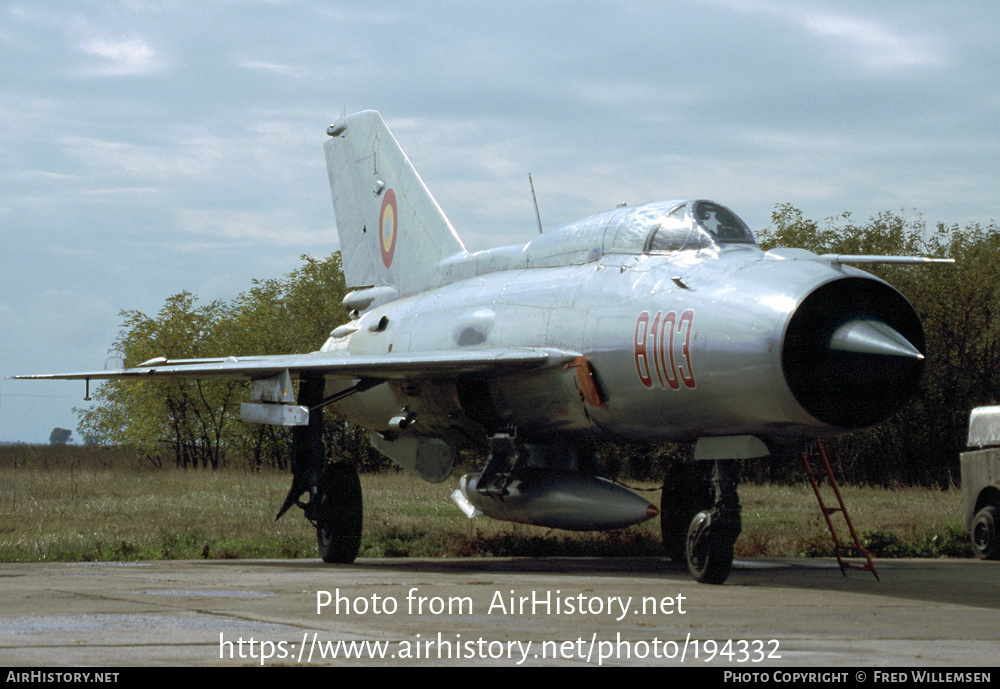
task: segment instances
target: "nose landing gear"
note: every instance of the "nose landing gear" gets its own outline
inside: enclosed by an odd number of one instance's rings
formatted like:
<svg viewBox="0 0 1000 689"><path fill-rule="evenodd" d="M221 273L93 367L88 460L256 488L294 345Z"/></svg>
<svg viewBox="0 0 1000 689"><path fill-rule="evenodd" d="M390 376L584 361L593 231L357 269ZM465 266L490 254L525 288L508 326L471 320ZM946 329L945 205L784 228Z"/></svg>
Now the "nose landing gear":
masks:
<svg viewBox="0 0 1000 689"><path fill-rule="evenodd" d="M701 583L722 584L729 576L733 562L734 544L742 529L741 510L738 497L736 469L733 460L713 460L710 471L704 462L676 465L666 476L661 506L661 526L667 555L675 560L685 559L692 577Z"/></svg>

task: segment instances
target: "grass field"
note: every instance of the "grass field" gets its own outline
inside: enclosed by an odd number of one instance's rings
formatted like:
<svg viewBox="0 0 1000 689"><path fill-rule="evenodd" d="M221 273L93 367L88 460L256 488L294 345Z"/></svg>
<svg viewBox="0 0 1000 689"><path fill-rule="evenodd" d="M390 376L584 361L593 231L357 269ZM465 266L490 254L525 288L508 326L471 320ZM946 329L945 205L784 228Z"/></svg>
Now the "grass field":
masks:
<svg viewBox="0 0 1000 689"><path fill-rule="evenodd" d="M157 469L120 450L12 445L0 447L0 561L61 561L220 558L279 558L316 557L315 533L296 507L277 522L274 518L290 486L290 475L273 471ZM622 531L580 534L494 521L482 516L470 521L449 501L458 477L434 486L401 472L361 476L365 498L365 525L361 557L590 555L597 556L660 554L658 519ZM960 490L905 489L890 490L844 486L842 492L853 520L873 556L972 556L961 522ZM810 486L743 485L740 489L744 529L736 547L737 556L831 556L832 542ZM650 501L659 504L658 489L645 494Z"/></svg>

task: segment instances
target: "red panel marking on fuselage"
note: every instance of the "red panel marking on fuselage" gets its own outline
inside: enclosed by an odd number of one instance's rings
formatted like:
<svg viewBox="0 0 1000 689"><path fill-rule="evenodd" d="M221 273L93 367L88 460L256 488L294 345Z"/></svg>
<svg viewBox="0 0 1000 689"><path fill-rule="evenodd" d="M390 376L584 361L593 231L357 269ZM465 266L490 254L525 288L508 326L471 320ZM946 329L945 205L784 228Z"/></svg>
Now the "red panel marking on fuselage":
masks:
<svg viewBox="0 0 1000 689"><path fill-rule="evenodd" d="M634 355L637 373L640 380L645 387L649 388L653 388L653 382L650 373L648 356L647 351L647 337L649 318L649 313L644 311L638 317L636 323L634 339Z"/></svg>
<svg viewBox="0 0 1000 689"><path fill-rule="evenodd" d="M644 311L637 317L634 336L634 358L639 381L647 388L653 388L653 371L661 388L676 390L682 386L693 390L697 385L692 361L691 342L693 329L694 311L688 308L678 317L675 311L659 312L651 319L649 312ZM675 352L679 345L680 353ZM653 366L649 365L652 356Z"/></svg>

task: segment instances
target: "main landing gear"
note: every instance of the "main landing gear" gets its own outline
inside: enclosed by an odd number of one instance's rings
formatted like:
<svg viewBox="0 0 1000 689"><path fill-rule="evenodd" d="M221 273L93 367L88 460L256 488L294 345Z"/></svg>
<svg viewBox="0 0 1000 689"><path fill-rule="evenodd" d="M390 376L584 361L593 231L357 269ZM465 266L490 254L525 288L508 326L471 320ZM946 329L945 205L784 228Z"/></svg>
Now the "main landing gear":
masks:
<svg viewBox="0 0 1000 689"><path fill-rule="evenodd" d="M293 428L292 486L276 518L280 518L293 504L303 508L305 516L316 528L319 553L324 562L347 564L353 562L359 554L363 521L363 506L362 491L356 467L348 462L327 463L322 439L323 423L321 404L323 400L324 382L322 377L303 377L300 383L299 404L310 407L309 424ZM298 499L305 493L309 493L309 500L303 503Z"/></svg>
<svg viewBox="0 0 1000 689"><path fill-rule="evenodd" d="M348 564L354 561L359 553L363 520L362 490L357 471L354 465L347 462L327 463L320 479L316 500L317 504L312 517L316 527L319 553L324 562Z"/></svg>
<svg viewBox="0 0 1000 689"><path fill-rule="evenodd" d="M699 583L722 584L729 576L733 560L734 544L742 529L740 504L738 499L736 466L732 460L715 460L710 463L702 461L674 465L665 477L661 503L661 527L666 554L674 560L685 559L690 573Z"/></svg>

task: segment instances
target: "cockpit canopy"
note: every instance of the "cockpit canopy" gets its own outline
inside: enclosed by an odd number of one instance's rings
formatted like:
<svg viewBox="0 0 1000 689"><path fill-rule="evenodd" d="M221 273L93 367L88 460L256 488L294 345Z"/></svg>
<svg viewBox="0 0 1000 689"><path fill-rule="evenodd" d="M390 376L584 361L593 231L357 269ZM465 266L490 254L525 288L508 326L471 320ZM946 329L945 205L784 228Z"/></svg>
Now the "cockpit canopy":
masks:
<svg viewBox="0 0 1000 689"><path fill-rule="evenodd" d="M627 210L623 215L612 217L604 237L605 250L614 253L639 253L662 252L706 248L714 245L735 243L754 244L755 240L752 233L745 223L729 209L710 201L699 200L690 202L676 201L655 202Z"/></svg>
<svg viewBox="0 0 1000 689"><path fill-rule="evenodd" d="M756 246L754 236L745 223L729 209L710 201L702 200L687 201L676 200L655 202L632 207L621 207L572 222L541 234L526 244L501 247L458 257L443 263L446 278L453 279L510 269L578 265L597 261L607 254L622 254L665 253L738 244Z"/></svg>

